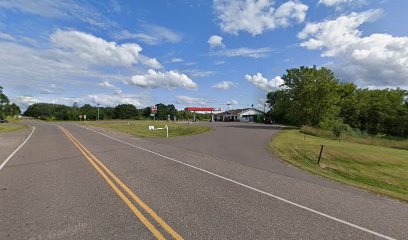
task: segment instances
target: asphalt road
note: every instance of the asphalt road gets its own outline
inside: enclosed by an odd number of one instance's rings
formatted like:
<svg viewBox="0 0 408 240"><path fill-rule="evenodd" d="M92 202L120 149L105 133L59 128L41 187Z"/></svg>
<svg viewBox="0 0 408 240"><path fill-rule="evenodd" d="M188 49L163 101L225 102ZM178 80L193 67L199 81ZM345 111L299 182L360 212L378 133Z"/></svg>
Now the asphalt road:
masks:
<svg viewBox="0 0 408 240"><path fill-rule="evenodd" d="M72 123L32 123L36 128L30 139L4 166L0 171L0 239L153 239L157 238L214 239L408 239L408 205L397 201L356 189L306 173L282 162L267 152L266 145L276 132L279 127L236 123L215 123L216 130L201 135L174 139L139 139L116 133L99 130L87 129Z"/></svg>

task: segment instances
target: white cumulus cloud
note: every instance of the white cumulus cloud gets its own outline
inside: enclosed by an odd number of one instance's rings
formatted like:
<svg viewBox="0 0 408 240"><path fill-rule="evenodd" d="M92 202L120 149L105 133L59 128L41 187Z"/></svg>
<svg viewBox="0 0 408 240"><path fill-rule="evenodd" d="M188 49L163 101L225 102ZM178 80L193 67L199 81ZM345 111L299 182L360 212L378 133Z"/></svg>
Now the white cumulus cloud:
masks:
<svg viewBox="0 0 408 240"><path fill-rule="evenodd" d="M107 94L90 94L75 99L75 100L79 105L90 104L94 105L99 104L103 106L116 106L120 104L131 104L136 106L137 107L142 107L144 104L139 100L139 96L131 94L117 94L113 95ZM72 99L68 100L67 98L65 101L72 101Z"/></svg>
<svg viewBox="0 0 408 240"><path fill-rule="evenodd" d="M164 72L156 71L152 69L149 69L146 74L136 75L132 76L131 80L128 82L139 87L146 88L166 88L171 89L179 87L187 89L192 89L194 90L198 88L198 85L191 79L187 75L174 71L168 71Z"/></svg>
<svg viewBox="0 0 408 240"><path fill-rule="evenodd" d="M111 89L116 88L113 84L108 81L104 81L100 83L99 82L99 86L104 87L102 88L107 88Z"/></svg>
<svg viewBox="0 0 408 240"><path fill-rule="evenodd" d="M212 35L208 40L208 44L209 44L211 48L220 47L224 47L224 45L222 41L223 41L223 38L220 36L216 35Z"/></svg>
<svg viewBox="0 0 408 240"><path fill-rule="evenodd" d="M308 6L296 0L292 1L288 1L284 3L277 8L274 7L274 1L270 0L237 0L233 1L225 0L214 0L214 8L220 21L220 27L225 32L233 34L237 34L241 31L246 31L253 35L257 35L269 30L273 30L279 27L286 27L292 24L293 22L300 23L304 21L308 8Z"/></svg>
<svg viewBox="0 0 408 240"><path fill-rule="evenodd" d="M135 64L140 63L151 68L162 68L161 64L155 59L146 57L139 53L143 50L138 44L132 43L118 44L114 42L110 42L87 33L76 31L69 31L57 30L49 37L52 43L59 48L68 49L79 58L91 64L121 66L129 67Z"/></svg>
<svg viewBox="0 0 408 240"><path fill-rule="evenodd" d="M121 94L122 92L122 90L118 87L109 82L109 81L106 80L98 84L100 86L103 88L115 90L113 91L117 94Z"/></svg>
<svg viewBox="0 0 408 240"><path fill-rule="evenodd" d="M19 37L14 41L0 41L0 81L2 86L15 93L15 96L36 96L40 93L47 94L63 93L69 95L77 95L77 89L94 88L99 82L106 81L111 83L120 81L124 81L131 78L135 71L141 71L155 67L162 67L156 59L147 57L142 54L142 49L136 44L118 44L114 42L110 42L87 33L75 31L67 31L57 30L50 35L50 42L46 42L47 48L24 44L20 42ZM58 88L50 89L51 84L55 84ZM120 89L113 89L116 94L120 93Z"/></svg>
<svg viewBox="0 0 408 240"><path fill-rule="evenodd" d="M231 88L236 86L236 84L231 81L224 81L220 82L212 86L214 88L225 90L227 90Z"/></svg>
<svg viewBox="0 0 408 240"><path fill-rule="evenodd" d="M248 75L245 75L246 80L253 84L260 89L266 91L271 91L276 90L284 83L283 79L279 76L274 77L273 79L269 80L262 75L261 73L258 73L252 76L247 74Z"/></svg>
<svg viewBox="0 0 408 240"><path fill-rule="evenodd" d="M329 67L333 68L344 80L355 81L359 85L363 87L368 86L408 86L408 36L397 37L389 34L375 33L364 37L362 33L358 28L364 23L377 20L382 13L380 10L370 10L364 12L348 14L335 19L316 23L308 23L304 29L297 35L302 41L301 46L311 50L322 50L322 57L333 57L339 61Z"/></svg>

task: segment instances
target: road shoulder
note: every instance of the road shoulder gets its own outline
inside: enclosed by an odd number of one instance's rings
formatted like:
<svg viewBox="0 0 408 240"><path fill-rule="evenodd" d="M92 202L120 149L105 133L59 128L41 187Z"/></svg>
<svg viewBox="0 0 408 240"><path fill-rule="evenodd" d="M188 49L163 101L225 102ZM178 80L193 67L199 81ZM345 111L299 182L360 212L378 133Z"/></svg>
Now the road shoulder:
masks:
<svg viewBox="0 0 408 240"><path fill-rule="evenodd" d="M25 140L30 133L31 132L31 128L24 128L15 131L0 133L0 165L4 162L11 153Z"/></svg>

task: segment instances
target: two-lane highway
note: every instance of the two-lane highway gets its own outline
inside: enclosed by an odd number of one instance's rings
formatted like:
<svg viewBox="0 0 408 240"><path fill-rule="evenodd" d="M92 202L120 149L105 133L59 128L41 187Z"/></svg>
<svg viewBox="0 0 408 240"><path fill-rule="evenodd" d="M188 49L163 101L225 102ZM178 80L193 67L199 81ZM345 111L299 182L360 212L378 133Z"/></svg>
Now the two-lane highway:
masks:
<svg viewBox="0 0 408 240"><path fill-rule="evenodd" d="M35 123L36 131L23 147L13 156L0 172L0 226L0 239L153 239L157 238L212 239L390 239L403 239L408 237L408 210L406 204L380 197L312 176L310 181L303 176L298 178L253 166L248 158L248 164L243 164L244 158L236 162L220 154L206 154L187 146L161 141L140 140L119 134L101 132L68 123L55 124ZM210 134L195 139L209 139L216 141L228 130L243 138L249 134L258 134L257 129L235 128L221 126ZM188 138L192 146L195 138ZM266 133L272 135L274 130Z"/></svg>

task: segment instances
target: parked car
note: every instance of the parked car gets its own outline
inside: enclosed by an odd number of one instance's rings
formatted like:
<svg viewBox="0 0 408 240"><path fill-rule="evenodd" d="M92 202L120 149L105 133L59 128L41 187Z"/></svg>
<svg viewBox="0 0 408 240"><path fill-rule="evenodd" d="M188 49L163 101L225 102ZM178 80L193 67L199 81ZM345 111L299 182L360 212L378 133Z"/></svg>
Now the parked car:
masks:
<svg viewBox="0 0 408 240"><path fill-rule="evenodd" d="M271 118L265 118L264 121L265 124L273 124L273 122Z"/></svg>

